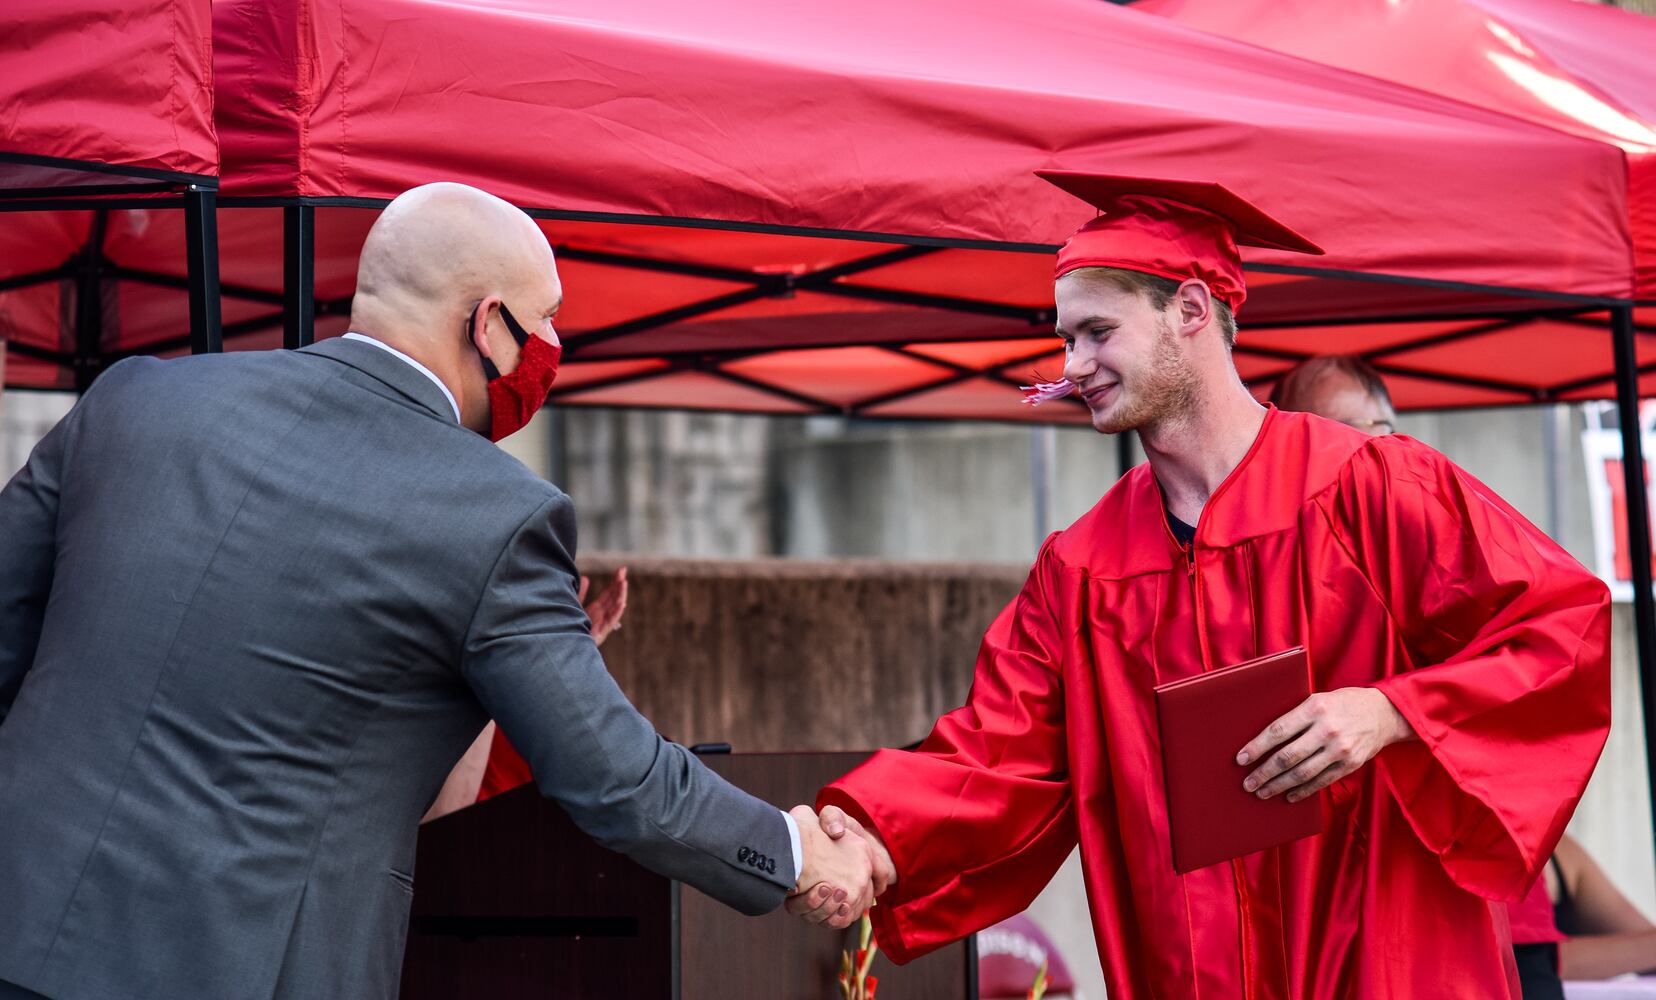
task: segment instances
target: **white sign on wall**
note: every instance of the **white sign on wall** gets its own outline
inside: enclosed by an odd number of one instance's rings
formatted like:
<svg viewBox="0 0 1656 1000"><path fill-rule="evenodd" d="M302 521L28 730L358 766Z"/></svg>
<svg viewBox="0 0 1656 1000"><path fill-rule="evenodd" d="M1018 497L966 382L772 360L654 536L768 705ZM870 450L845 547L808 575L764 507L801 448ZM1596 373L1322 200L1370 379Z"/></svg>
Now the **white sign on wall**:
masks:
<svg viewBox="0 0 1656 1000"><path fill-rule="evenodd" d="M1632 565L1627 533L1627 501L1622 461L1623 449L1620 429L1605 429L1600 422L1602 409L1589 406L1585 408L1588 427L1583 433L1583 446L1594 539L1595 570L1610 588L1613 601L1632 602ZM1640 421L1648 504L1651 460L1656 451L1656 406L1641 404Z"/></svg>

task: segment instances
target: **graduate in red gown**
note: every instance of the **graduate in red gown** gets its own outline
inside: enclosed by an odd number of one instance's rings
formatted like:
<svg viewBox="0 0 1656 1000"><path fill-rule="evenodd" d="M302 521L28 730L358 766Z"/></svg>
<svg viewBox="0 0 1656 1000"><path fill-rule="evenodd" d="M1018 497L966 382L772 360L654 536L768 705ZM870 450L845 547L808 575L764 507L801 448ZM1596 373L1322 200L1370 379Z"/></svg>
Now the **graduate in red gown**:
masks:
<svg viewBox="0 0 1656 1000"><path fill-rule="evenodd" d="M1609 726L1608 593L1598 580L1491 491L1431 448L1403 436L1371 437L1334 421L1260 406L1239 380L1229 353L1245 291L1236 243L1321 251L1219 186L1072 176L1059 182L1103 210L1059 252L1055 296L1068 378L1105 434L1137 429L1149 460L1123 477L1091 511L1044 543L1021 593L994 621L983 642L968 703L942 718L918 752L882 751L820 794L824 828L862 827L882 842L885 891L872 911L881 948L902 962L1024 909L1079 842L1096 939L1112 1000L1518 997L1503 902L1523 898L1561 835L1601 751ZM1179 876L1172 869L1153 687L1303 644L1309 652L1312 697L1215 764L1261 797L1322 798L1324 833ZM806 896L789 907L816 919Z"/></svg>

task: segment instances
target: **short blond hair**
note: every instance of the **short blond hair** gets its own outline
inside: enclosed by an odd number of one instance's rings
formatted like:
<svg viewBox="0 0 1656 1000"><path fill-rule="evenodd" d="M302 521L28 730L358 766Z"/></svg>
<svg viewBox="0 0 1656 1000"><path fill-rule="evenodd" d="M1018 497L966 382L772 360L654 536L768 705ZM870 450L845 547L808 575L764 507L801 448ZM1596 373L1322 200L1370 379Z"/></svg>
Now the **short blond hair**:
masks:
<svg viewBox="0 0 1656 1000"><path fill-rule="evenodd" d="M1144 294L1156 310L1165 309L1172 301L1181 283L1175 280L1130 269L1111 267L1083 267L1068 273L1099 279L1124 292ZM1237 337L1237 327L1233 312L1227 303L1213 296L1212 301L1224 343L1228 350L1233 348Z"/></svg>

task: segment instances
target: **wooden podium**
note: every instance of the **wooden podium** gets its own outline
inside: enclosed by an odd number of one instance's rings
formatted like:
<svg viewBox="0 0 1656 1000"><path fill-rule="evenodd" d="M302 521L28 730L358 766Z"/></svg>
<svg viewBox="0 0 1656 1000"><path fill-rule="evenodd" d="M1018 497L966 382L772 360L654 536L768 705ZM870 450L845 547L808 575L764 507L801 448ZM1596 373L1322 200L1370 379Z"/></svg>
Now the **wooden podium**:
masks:
<svg viewBox="0 0 1656 1000"><path fill-rule="evenodd" d="M413 903L401 990L403 1000L817 1000L833 1000L840 951L854 934L810 926L779 911L757 918L745 917L687 886L671 881L593 843L533 787L523 787L427 824L420 832ZM703 762L735 784L775 804L812 802L817 789L865 759L857 753L706 755ZM880 956L875 963L882 996L897 1000L976 1000L976 949L970 937L900 968Z"/></svg>

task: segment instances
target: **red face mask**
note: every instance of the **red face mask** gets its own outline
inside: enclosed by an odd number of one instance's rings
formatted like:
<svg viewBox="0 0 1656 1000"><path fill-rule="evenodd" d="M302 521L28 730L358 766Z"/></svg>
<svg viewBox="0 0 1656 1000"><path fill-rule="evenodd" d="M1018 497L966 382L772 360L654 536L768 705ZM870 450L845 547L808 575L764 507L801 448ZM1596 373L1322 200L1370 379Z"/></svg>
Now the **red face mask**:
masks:
<svg viewBox="0 0 1656 1000"><path fill-rule="evenodd" d="M502 303L500 310L501 316L520 348L519 364L511 373L502 375L488 357L481 358L488 380L487 386L491 409L490 440L497 442L524 427L545 402L556 377L562 347L525 331Z"/></svg>

